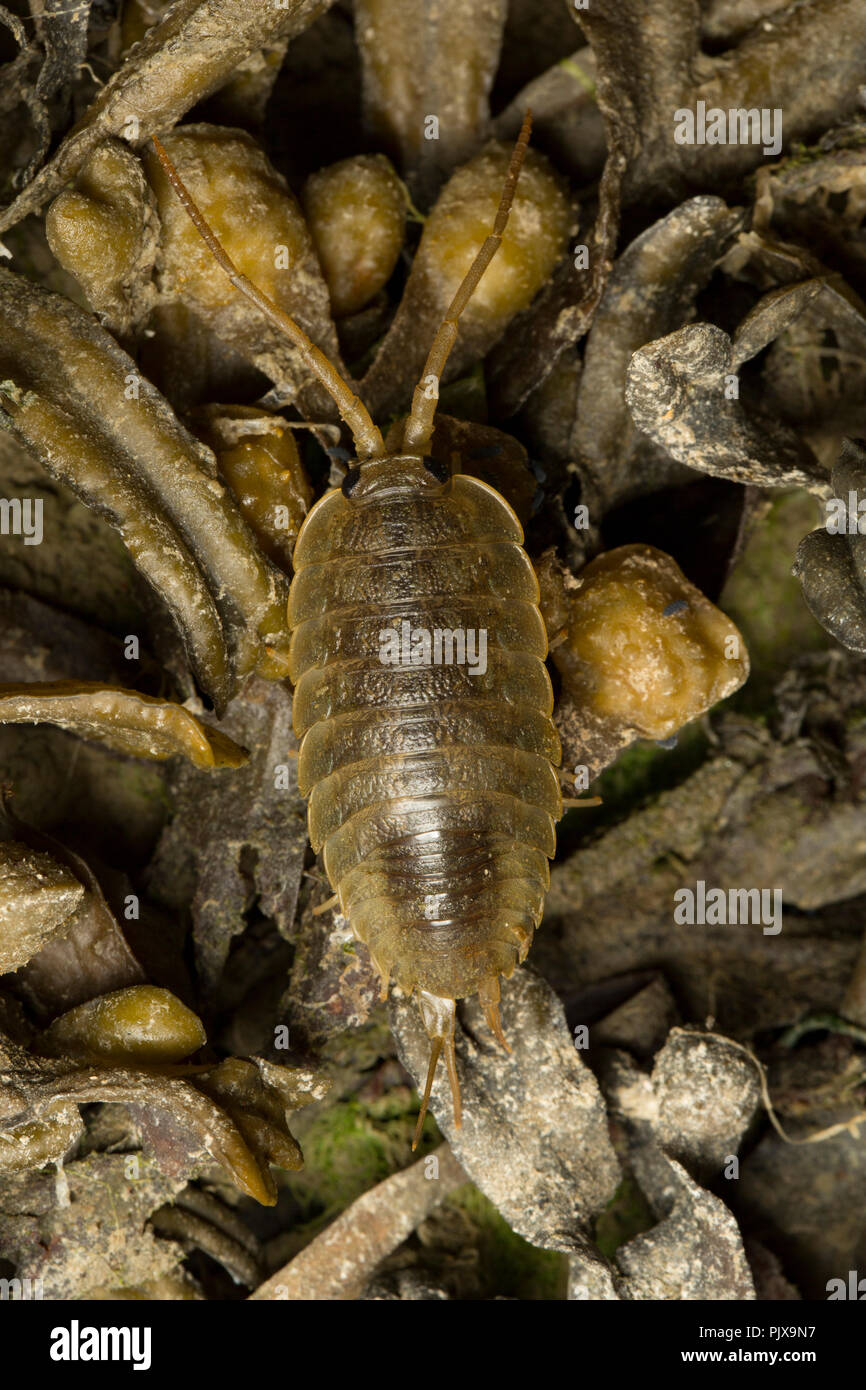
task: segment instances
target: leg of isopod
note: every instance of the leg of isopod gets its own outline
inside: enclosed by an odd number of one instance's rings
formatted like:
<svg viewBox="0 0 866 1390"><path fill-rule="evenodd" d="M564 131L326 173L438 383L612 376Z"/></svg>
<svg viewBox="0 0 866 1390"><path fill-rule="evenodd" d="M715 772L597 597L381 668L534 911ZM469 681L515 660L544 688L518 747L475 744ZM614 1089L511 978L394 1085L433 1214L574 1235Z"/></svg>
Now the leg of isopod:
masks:
<svg viewBox="0 0 866 1390"><path fill-rule="evenodd" d="M499 1018L499 983L525 956L542 912L562 801L556 769L560 759L537 584L517 518L500 494L471 475L448 476L428 454L441 372L457 334L459 317L501 241L529 136L528 115L513 154L495 225L455 295L430 351L398 452L389 454L363 405L310 343L306 360L332 394L355 437L359 463L309 512L296 544L289 610L295 730L301 740L298 787L309 799L309 836L354 933L368 948L382 979L415 994L433 1047L415 1139L417 1144L439 1056L444 1053L453 1095L455 1124L460 1125L460 1098L454 1050L455 1000L477 994L493 1034L507 1047ZM177 191L228 275L276 322L286 318L237 273L161 152ZM300 346L303 333L288 319L286 329Z"/></svg>

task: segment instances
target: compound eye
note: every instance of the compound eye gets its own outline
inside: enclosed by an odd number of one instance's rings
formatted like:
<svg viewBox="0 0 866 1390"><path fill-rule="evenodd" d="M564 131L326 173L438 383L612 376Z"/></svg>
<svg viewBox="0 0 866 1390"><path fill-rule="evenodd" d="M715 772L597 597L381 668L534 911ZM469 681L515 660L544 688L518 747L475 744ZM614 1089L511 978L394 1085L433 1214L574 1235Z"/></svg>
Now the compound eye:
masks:
<svg viewBox="0 0 866 1390"><path fill-rule="evenodd" d="M342 494L349 499L361 476L361 471L360 466L355 465L346 472L341 485Z"/></svg>
<svg viewBox="0 0 866 1390"><path fill-rule="evenodd" d="M439 482L443 484L449 481L451 474L451 470L449 464L433 457L432 455L426 455L423 459L423 463L426 470Z"/></svg>

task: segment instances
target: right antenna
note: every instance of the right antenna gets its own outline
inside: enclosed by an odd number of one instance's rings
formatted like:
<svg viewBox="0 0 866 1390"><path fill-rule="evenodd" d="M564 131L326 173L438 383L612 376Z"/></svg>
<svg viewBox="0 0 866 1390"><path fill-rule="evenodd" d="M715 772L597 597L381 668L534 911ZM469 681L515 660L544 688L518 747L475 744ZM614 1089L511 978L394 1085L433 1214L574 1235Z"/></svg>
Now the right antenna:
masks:
<svg viewBox="0 0 866 1390"><path fill-rule="evenodd" d="M531 132L532 110L527 110L511 158L492 232L483 243L457 291L435 336L423 370L421 379L413 394L411 411L405 426L403 443L405 453L423 456L428 452L438 400L438 385L449 355L457 336L460 317L500 245L508 220ZM436 380L437 394L431 395L427 388L431 376Z"/></svg>

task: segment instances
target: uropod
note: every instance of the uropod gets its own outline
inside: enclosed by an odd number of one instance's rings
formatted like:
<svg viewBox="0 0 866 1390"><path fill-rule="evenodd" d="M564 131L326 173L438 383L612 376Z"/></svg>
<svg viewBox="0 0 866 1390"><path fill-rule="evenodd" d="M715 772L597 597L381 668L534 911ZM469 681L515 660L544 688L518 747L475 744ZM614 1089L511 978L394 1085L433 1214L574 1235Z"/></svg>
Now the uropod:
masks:
<svg viewBox="0 0 866 1390"><path fill-rule="evenodd" d="M210 250L236 287L285 333L333 399L354 438L356 458L339 488L328 491L308 514L296 542L288 611L294 727L300 741L297 785L307 800L312 849L321 851L335 897L356 938L368 947L386 998L390 980L415 995L432 1047L415 1141L420 1135L438 1060L444 1051L457 1126L462 1118L454 1046L456 1000L477 995L496 1039L507 1048L499 1017L500 980L524 960L542 915L563 801L557 772L562 750L552 721L553 693L545 662L548 638L538 606L539 590L518 519L500 493L471 475L453 475L429 454L441 375L457 336L459 319L502 240L529 139L531 118L528 112L515 145L494 224L450 304L433 342L405 424L394 426L386 442L363 403L298 325L237 270L202 215L158 140L153 141L170 182ZM408 632L428 634L418 664L383 660L383 639ZM468 633L485 640L486 661L460 661ZM436 634L443 659L436 661L429 634Z"/></svg>

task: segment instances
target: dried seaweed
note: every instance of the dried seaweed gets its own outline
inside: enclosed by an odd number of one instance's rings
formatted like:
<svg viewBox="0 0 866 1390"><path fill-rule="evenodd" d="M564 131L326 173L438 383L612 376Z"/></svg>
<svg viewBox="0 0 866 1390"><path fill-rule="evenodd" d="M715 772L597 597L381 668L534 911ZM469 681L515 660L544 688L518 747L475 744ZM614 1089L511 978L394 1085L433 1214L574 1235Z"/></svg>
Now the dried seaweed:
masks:
<svg viewBox="0 0 866 1390"><path fill-rule="evenodd" d="M636 138L634 109L626 94L624 71L618 56L607 51L605 36L608 19L605 6L596 4L580 16L596 60L595 96L605 126L607 157L598 187L596 216L586 244L586 259L576 253L559 265L550 286L529 310L520 315L491 361L491 392L498 418L511 418L547 376L562 352L580 340L591 324L613 264L620 223L621 184Z"/></svg>
<svg viewBox="0 0 866 1390"><path fill-rule="evenodd" d="M723 330L710 324L697 324L682 329L635 352L628 370L626 397L635 424L682 463L737 482L780 487L802 486L824 497L828 491L828 477L804 440L783 423L749 413L730 384L736 381L731 340Z"/></svg>
<svg viewBox="0 0 866 1390"><path fill-rule="evenodd" d="M719 1197L699 1186L689 1170L696 1166L704 1177L715 1176L722 1163L736 1153L759 1099L755 1067L736 1046L711 1034L696 1037L674 1030L658 1059L651 1077L642 1074L626 1054L616 1053L603 1065L604 1085L613 1117L625 1132L626 1163L647 1197L656 1225L616 1248L615 1261L623 1277L617 1281L620 1296L627 1299L754 1299L754 1286L736 1220ZM671 1076L678 1067L686 1073L690 1106L686 1121L687 1141L671 1108L680 1104L680 1090L671 1086Z"/></svg>
<svg viewBox="0 0 866 1390"><path fill-rule="evenodd" d="M109 136L128 137L134 146L145 141L149 136L174 124L183 114L225 82L239 62L274 36L299 33L328 6L329 0L293 0L286 6L251 7L242 0L179 0L133 50L47 164L0 216L0 234L40 208L76 175L99 144Z"/></svg>
<svg viewBox="0 0 866 1390"><path fill-rule="evenodd" d="M35 1172L0 1182L0 1239L23 1279L40 1282L46 1300L75 1300L85 1297L160 1297L190 1297L195 1297L195 1285L181 1269L182 1249L156 1237L147 1224L151 1212L173 1198L184 1180L166 1177L150 1159L136 1155L131 1169L129 1153L98 1153L66 1166L61 1180L49 1172Z"/></svg>
<svg viewBox="0 0 866 1390"><path fill-rule="evenodd" d="M140 324L152 307L155 293L150 281L157 254L158 235L154 196L149 188L139 160L121 140L106 140L96 148L79 172L74 185L60 194L51 204L44 222L48 244L62 266L77 279L89 303L105 325L121 340Z"/></svg>
<svg viewBox="0 0 866 1390"><path fill-rule="evenodd" d="M66 482L115 524L139 566L165 599L183 631L191 661L203 685L218 705L223 704L236 679L265 657L263 644L280 645L285 591L278 576L261 557L233 503L213 477L213 457L184 430L165 401L105 331L69 302L43 293L9 271L0 272L5 328L0 364L4 421L52 473ZM67 355L48 357L65 343Z"/></svg>
<svg viewBox="0 0 866 1390"><path fill-rule="evenodd" d="M327 1229L289 1263L256 1289L253 1300L269 1300L350 1299L359 1297L369 1276L389 1253L399 1245L450 1192L466 1182L466 1176L447 1146L441 1145L440 1149L362 1196ZM435 1162L435 1180L431 1180L431 1157Z"/></svg>
<svg viewBox="0 0 866 1390"><path fill-rule="evenodd" d="M82 897L59 931L32 953L17 974L16 989L26 999L38 1021L50 1018L99 995L127 986L143 983L145 976L106 900L96 877L83 859L50 837L16 821L7 806L7 813L19 835L40 855L50 854L55 865L72 873L83 890Z"/></svg>
<svg viewBox="0 0 866 1390"><path fill-rule="evenodd" d="M537 1246L564 1251L584 1251L590 1220L611 1197L618 1181L618 1166L607 1137L601 1101L593 1076L575 1050L558 1000L543 980L521 968L503 988L502 1021L511 1046L507 1054L484 1030L482 1009L474 1000L461 1005L462 1028L458 1048L458 1063L467 1112L463 1127L456 1130L445 1078L434 1084L430 1106L465 1171L505 1217L511 1227ZM423 1028L409 1000L392 1000L389 1012L401 1055L414 1075L421 1078L427 1064ZM584 1161L587 1151L594 1155L591 1166Z"/></svg>
<svg viewBox="0 0 866 1390"><path fill-rule="evenodd" d="M866 652L866 537L861 532L861 500L866 499L866 449L857 441L847 441L832 476L833 496L828 503L827 524L804 538L797 551L794 569L802 584L804 597L810 610L825 629L852 651Z"/></svg>
<svg viewBox="0 0 866 1390"><path fill-rule="evenodd" d="M300 1151L285 1125L285 1110L318 1099L327 1083L316 1083L309 1072L289 1070L270 1063L228 1059L212 1069L193 1067L191 1080L159 1073L159 1069L137 1069L127 1066L86 1067L65 1057L50 1061L26 1052L9 1038L2 1042L0 1138L11 1140L11 1148L43 1142L41 1126L83 1104L119 1102L132 1106L161 1168L170 1176L191 1173L208 1156L222 1166L239 1189L267 1206L276 1201L276 1187L267 1165L300 1166ZM39 1166L57 1155L39 1153Z"/></svg>
<svg viewBox="0 0 866 1390"><path fill-rule="evenodd" d="M0 901L0 925L2 932L0 943L0 973L16 970L39 952L40 948L56 934L62 933L84 897L84 887L69 869L53 860L49 855L32 850L25 844L6 841L0 843L0 880L3 886Z"/></svg>
<svg viewBox="0 0 866 1390"><path fill-rule="evenodd" d="M18 48L17 56L4 68L0 82L0 108L7 122L8 131L4 137L11 147L6 153L18 164L22 164L21 149L15 147L15 136L26 157L22 167L16 168L8 182L12 186L28 178L41 162L50 139L50 124L44 101L38 90L41 74L34 77L34 70L39 64L39 51L29 40L22 20L3 5L0 9L0 22L10 33ZM26 109L28 121L23 127L15 118L17 108L22 106Z"/></svg>
<svg viewBox="0 0 866 1390"><path fill-rule="evenodd" d="M86 738L95 739L122 753L159 760L182 755L198 767L209 769L240 767L247 759L246 750L174 702L160 700L134 691L87 682L36 682L23 685L0 685L0 723L54 724Z"/></svg>
<svg viewBox="0 0 866 1390"><path fill-rule="evenodd" d="M362 62L365 120L373 138L398 161L415 196L429 203L442 181L476 152L486 134L489 120L489 94L496 69L507 8L505 0L482 0L468 7L460 0L441 0L432 6L423 0L358 0L355 9L356 34Z"/></svg>
<svg viewBox="0 0 866 1390"><path fill-rule="evenodd" d="M624 398L625 380L632 354L655 338L681 326L693 313L695 300L741 225L740 214L716 198L703 197L690 200L639 236L618 259L594 319L586 347L577 405L577 422L570 445L587 487L587 502L593 515L625 497L636 484L630 458L638 446Z"/></svg>
<svg viewBox="0 0 866 1390"><path fill-rule="evenodd" d="M550 155L557 167L571 175L578 184L588 184L601 175L606 155L605 127L596 101L595 59L591 48L581 48L529 82L497 117L494 123L494 133L498 139L516 138L526 108L532 109L534 140Z"/></svg>
<svg viewBox="0 0 866 1390"><path fill-rule="evenodd" d="M164 137L164 146L206 217L214 224L227 251L245 274L297 322L344 374L330 311L328 290L299 204L254 140L243 132L205 124L188 124ZM174 334L181 340L172 350L182 357L191 347L177 331L178 315L164 314L179 305L275 383L274 401L286 405L299 396L303 409L314 418L337 419L334 403L305 365L297 349L263 317L258 308L231 286L213 260L175 195L154 152L145 155L145 171L155 195L160 225L158 295L162 317L154 319L156 340L150 351L157 357ZM172 325L159 331L161 321Z"/></svg>
<svg viewBox="0 0 866 1390"><path fill-rule="evenodd" d="M231 703L222 728L253 750L249 765L229 778L215 779L195 770L177 768L173 782L173 799L178 813L163 834L148 875L149 892L176 912L190 903L199 969L207 987L214 987L222 972L234 937L243 932L255 907L268 915L285 935L290 935L308 843L303 803L297 792L295 761L287 756L293 743L290 697L281 685L249 682L243 694Z"/></svg>
<svg viewBox="0 0 866 1390"><path fill-rule="evenodd" d="M361 384L362 395L376 417L406 405L421 373L432 338L495 215L511 151L507 146L491 144L458 170L447 183L428 216L397 313ZM485 274L484 285L465 312L443 381L453 380L487 352L546 283L564 248L571 220L568 201L554 171L543 157L529 150L499 256Z"/></svg>
<svg viewBox="0 0 866 1390"><path fill-rule="evenodd" d="M772 70L772 107L784 112L784 142L805 139L857 110L859 88L866 75L866 46L863 41L866 14L859 0L813 0L788 8L780 20L748 30L738 45L713 59L700 52L697 0L652 0L648 6L633 0L597 0L580 17L600 67L619 73L620 99L626 111L632 140L623 194L626 205L675 200L710 186L726 191L763 161L763 146L747 140L722 143L674 142L673 114L681 110L697 111L697 102L714 109L759 109L767 103L767 70Z"/></svg>

